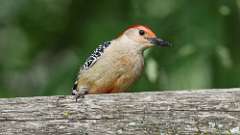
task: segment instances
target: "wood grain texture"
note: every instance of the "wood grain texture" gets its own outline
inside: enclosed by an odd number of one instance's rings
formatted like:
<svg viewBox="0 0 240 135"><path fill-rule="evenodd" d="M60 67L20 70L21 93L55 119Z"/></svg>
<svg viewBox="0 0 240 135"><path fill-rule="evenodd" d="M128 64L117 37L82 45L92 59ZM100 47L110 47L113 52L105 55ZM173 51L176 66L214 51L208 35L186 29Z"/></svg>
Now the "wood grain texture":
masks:
<svg viewBox="0 0 240 135"><path fill-rule="evenodd" d="M80 99L77 104L72 96L60 96L16 98L0 99L0 134L8 135L17 134L64 134L103 135L117 134L122 135L148 135L187 134L240 134L240 89L230 89L226 90L201 90L192 92L188 91L158 92L129 93L113 94L87 95L84 99Z"/></svg>

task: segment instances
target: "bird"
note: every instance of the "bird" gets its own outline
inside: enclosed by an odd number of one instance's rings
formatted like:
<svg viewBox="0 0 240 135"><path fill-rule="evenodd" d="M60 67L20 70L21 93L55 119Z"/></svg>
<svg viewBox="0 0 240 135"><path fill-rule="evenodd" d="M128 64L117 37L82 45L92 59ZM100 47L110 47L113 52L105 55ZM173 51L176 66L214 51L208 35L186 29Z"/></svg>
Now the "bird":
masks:
<svg viewBox="0 0 240 135"><path fill-rule="evenodd" d="M147 49L155 46L164 47L169 47L171 46L170 42L157 37L155 33L148 27L143 25L134 25L127 28L121 35L114 39L109 41L105 41L96 48L86 60L84 64L81 67L76 80L72 89L72 95L74 95L77 101L78 98L83 97L87 94L95 94L110 93L125 92L140 76L143 71L144 65L144 59L143 52Z"/></svg>

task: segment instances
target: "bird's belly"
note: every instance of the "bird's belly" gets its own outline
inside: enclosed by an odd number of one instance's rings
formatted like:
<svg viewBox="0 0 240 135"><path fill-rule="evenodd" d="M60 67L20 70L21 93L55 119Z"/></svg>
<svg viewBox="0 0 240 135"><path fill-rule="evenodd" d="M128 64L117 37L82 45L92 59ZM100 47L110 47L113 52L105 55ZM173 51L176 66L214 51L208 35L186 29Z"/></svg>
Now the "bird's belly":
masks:
<svg viewBox="0 0 240 135"><path fill-rule="evenodd" d="M93 71L98 73L96 75L90 83L89 93L102 93L121 92L126 91L129 86L138 78L142 71L144 65L142 56L137 58L139 59L129 59L129 56L124 56L114 61L110 61L108 65L101 65L105 67L103 67L95 68L99 70Z"/></svg>

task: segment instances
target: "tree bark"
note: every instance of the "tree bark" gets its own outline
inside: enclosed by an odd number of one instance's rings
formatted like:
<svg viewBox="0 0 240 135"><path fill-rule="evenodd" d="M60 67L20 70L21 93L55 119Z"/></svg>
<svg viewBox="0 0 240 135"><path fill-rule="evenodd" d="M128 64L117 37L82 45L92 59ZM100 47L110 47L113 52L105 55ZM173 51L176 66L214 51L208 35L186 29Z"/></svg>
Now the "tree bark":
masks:
<svg viewBox="0 0 240 135"><path fill-rule="evenodd" d="M102 135L118 134L127 135L150 135L185 134L240 134L240 89L227 89L223 90L217 89L215 90L181 91L161 92L126 93L110 94L86 95L84 99L79 99L77 103L72 96L60 96L38 97L24 97L0 99L0 134L67 134Z"/></svg>

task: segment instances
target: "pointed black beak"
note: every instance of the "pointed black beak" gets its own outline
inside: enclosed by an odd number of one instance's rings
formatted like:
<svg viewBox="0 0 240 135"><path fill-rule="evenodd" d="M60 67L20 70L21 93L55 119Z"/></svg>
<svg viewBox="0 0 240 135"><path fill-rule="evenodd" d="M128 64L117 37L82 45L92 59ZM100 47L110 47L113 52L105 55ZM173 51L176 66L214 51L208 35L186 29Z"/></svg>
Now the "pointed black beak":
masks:
<svg viewBox="0 0 240 135"><path fill-rule="evenodd" d="M149 40L151 44L162 47L172 47L172 44L170 42L157 38L151 38L147 39Z"/></svg>

